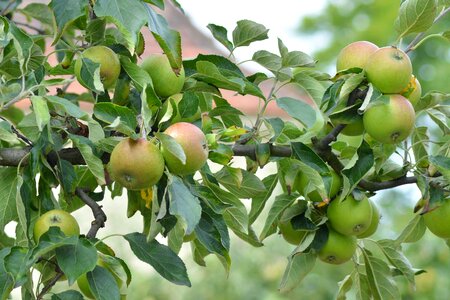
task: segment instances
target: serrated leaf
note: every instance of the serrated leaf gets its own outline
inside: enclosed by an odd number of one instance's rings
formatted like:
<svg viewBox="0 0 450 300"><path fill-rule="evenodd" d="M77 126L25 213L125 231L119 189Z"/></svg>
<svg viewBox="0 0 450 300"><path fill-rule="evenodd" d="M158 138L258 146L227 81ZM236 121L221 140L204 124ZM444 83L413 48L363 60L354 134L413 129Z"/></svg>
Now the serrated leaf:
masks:
<svg viewBox="0 0 450 300"><path fill-rule="evenodd" d="M168 24L164 17L158 14L148 5L146 5L147 14L148 22L148 26L159 45L167 56L171 65L175 69L180 68L182 64L181 49L181 37L179 32L171 29L168 26Z"/></svg>
<svg viewBox="0 0 450 300"><path fill-rule="evenodd" d="M97 93L103 93L104 89L103 85L101 81L100 72L100 64L96 63L91 60L87 58L81 58L81 64L80 75L76 77L80 83L87 88Z"/></svg>
<svg viewBox="0 0 450 300"><path fill-rule="evenodd" d="M314 67L315 63L314 59L307 54L301 51L291 51L293 52L289 52L284 55L282 55L282 67L284 68L289 67L287 68L308 67Z"/></svg>
<svg viewBox="0 0 450 300"><path fill-rule="evenodd" d="M400 249L397 249L398 245L392 240L380 240L376 242L383 252L383 253L392 265L398 269L406 278L410 282L413 287L415 287L415 272L412 266L408 260L403 254Z"/></svg>
<svg viewBox="0 0 450 300"><path fill-rule="evenodd" d="M304 278L309 274L314 267L317 255L310 252L306 253L296 253L288 257L288 264L283 275L279 288L280 292L286 292L290 291L299 285Z"/></svg>
<svg viewBox="0 0 450 300"><path fill-rule="evenodd" d="M159 243L155 240L147 242L145 235L138 233L131 233L124 236L124 238L128 241L133 252L137 258L153 266L158 273L165 278L175 284L181 285L192 286L187 275L186 268L182 260L168 247Z"/></svg>
<svg viewBox="0 0 450 300"><path fill-rule="evenodd" d="M113 275L105 268L99 266L95 266L95 269L87 273L86 275L90 290L96 299L101 300L120 300L121 299L119 288L115 279Z"/></svg>
<svg viewBox="0 0 450 300"><path fill-rule="evenodd" d="M241 20L237 22L237 27L233 31L232 35L233 37L233 41L235 48L243 46L249 46L252 42L264 40L268 38L267 34L269 30L264 26L253 21L247 20Z"/></svg>
<svg viewBox="0 0 450 300"><path fill-rule="evenodd" d="M84 0L74 0L69 3L65 0L53 0L49 3L49 7L53 10L57 26L58 31L55 31L55 36L54 40L53 45L55 45L66 28L70 24L78 18L82 16L86 13L88 2Z"/></svg>
<svg viewBox="0 0 450 300"><path fill-rule="evenodd" d="M282 58L277 55L265 50L259 50L252 55L252 60L256 62L270 71L275 75L275 77L281 81L285 81L291 79L293 75L291 68L282 68Z"/></svg>
<svg viewBox="0 0 450 300"><path fill-rule="evenodd" d="M252 205L250 211L248 215L250 225L254 223L263 209L273 192L278 183L278 174L273 174L268 176L262 180L263 183L266 188L263 194L260 195L252 198Z"/></svg>
<svg viewBox="0 0 450 300"><path fill-rule="evenodd" d="M338 286L339 288L338 293L336 297L337 300L343 300L347 299L346 295L350 290L353 284L353 281L351 275L347 275L342 281L338 282Z"/></svg>
<svg viewBox="0 0 450 300"><path fill-rule="evenodd" d="M199 223L195 229L196 236L206 249L212 253L216 253L222 256L227 256L229 251L230 243L227 227L224 220L222 216L211 211L204 210L201 219Z"/></svg>
<svg viewBox="0 0 450 300"><path fill-rule="evenodd" d="M121 64L123 68L127 74L131 79L139 91L143 91L146 86L152 85L152 81L150 75L144 70L130 60L130 58L123 56L120 57Z"/></svg>
<svg viewBox="0 0 450 300"><path fill-rule="evenodd" d="M218 25L212 24L208 24L207 27L211 32L214 38L228 49L230 52L233 51L233 46L232 42L228 40L227 33L227 29L224 27Z"/></svg>
<svg viewBox="0 0 450 300"><path fill-rule="evenodd" d="M310 105L300 100L288 97L283 97L281 98L277 98L276 102L278 106L285 111L291 116L303 124L307 127L311 127L315 124L316 120L316 110Z"/></svg>
<svg viewBox="0 0 450 300"><path fill-rule="evenodd" d="M251 198L256 197L260 195L265 192L265 186L257 176L245 170L240 170L242 178L241 182L237 182L236 179L235 172L233 172L233 168L228 167L224 167L222 170L215 174L216 179L228 190L235 195L240 198Z"/></svg>
<svg viewBox="0 0 450 300"><path fill-rule="evenodd" d="M201 217L201 213L202 209L200 205L199 199L192 194L180 178L176 176L169 176L168 190L170 202L169 210L171 215L179 216L185 221L187 226L186 230L186 234L189 234L194 231L195 228L199 222Z"/></svg>
<svg viewBox="0 0 450 300"><path fill-rule="evenodd" d="M36 120L36 122L40 131L42 131L44 127L48 125L50 121L50 116L49 109L46 102L45 98L40 96L32 96L30 99L31 101Z"/></svg>
<svg viewBox="0 0 450 300"><path fill-rule="evenodd" d="M374 156L373 152L371 148L367 143L368 142L363 141L363 142L357 151L358 159L354 165L354 166L349 169L344 169L341 173L349 179L350 186L349 190L345 189L342 194L347 194L348 192L353 190L357 185L368 173L371 169L374 164Z"/></svg>
<svg viewBox="0 0 450 300"><path fill-rule="evenodd" d="M437 7L436 0L408 0L404 1L400 7L398 18L395 22L395 29L399 35L399 39L410 33L417 33L425 31L431 27L435 19L437 12Z"/></svg>
<svg viewBox="0 0 450 300"><path fill-rule="evenodd" d="M28 69L33 45L34 43L30 36L23 31L23 30L19 28L12 22L10 25L10 32L13 38L15 48L17 52L17 57L21 67L21 72L25 73Z"/></svg>
<svg viewBox="0 0 450 300"><path fill-rule="evenodd" d="M64 273L68 279L69 286L71 285L76 281L78 277L85 273L94 269L96 265L97 261L97 251L95 247L88 240L84 238L79 238L76 244L63 246L56 249L56 256L58 263L58 265Z"/></svg>
<svg viewBox="0 0 450 300"><path fill-rule="evenodd" d="M275 224L279 217L282 211L294 202L296 198L296 196L284 194L276 196L273 204L269 211L268 215L263 228L260 235L260 239L261 241L272 233L274 233L276 229L276 225Z"/></svg>
<svg viewBox="0 0 450 300"><path fill-rule="evenodd" d="M369 252L363 249L363 253L365 268L370 289L375 300L376 299L400 299L400 294L397 286L391 275L389 267L384 261L374 256Z"/></svg>
<svg viewBox="0 0 450 300"><path fill-rule="evenodd" d="M84 299L82 294L79 292L75 290L68 290L57 294L53 294L51 298L51 300L82 300Z"/></svg>
<svg viewBox="0 0 450 300"><path fill-rule="evenodd" d="M97 17L104 17L109 21L115 24L122 34L127 43L127 47L133 54L138 40L138 35L141 29L147 21L146 7L148 7L140 1L128 0L95 0L94 11Z"/></svg>
<svg viewBox="0 0 450 300"><path fill-rule="evenodd" d="M154 135L161 141L162 147L164 150L169 152L175 157L184 165L186 162L186 155L184 151L182 146L172 137L166 134L162 133L158 133Z"/></svg>
<svg viewBox="0 0 450 300"><path fill-rule="evenodd" d="M0 167L0 179L1 177L0 186L0 228L4 228L6 224L13 220L16 220L18 216L16 207L17 187L18 181L17 172L16 168Z"/></svg>
<svg viewBox="0 0 450 300"><path fill-rule="evenodd" d="M326 89L325 87L320 81L304 72L299 72L294 75L292 82L294 82L300 86L310 97L313 100L317 107L319 107Z"/></svg>
<svg viewBox="0 0 450 300"><path fill-rule="evenodd" d="M127 107L121 106L113 103L107 102L101 102L94 105L94 113L95 117L104 122L108 124L112 124L115 120L119 118L120 124L115 127L116 130L127 135L131 135L135 132L137 125L136 115L132 110Z"/></svg>
<svg viewBox="0 0 450 300"><path fill-rule="evenodd" d="M48 25L52 25L53 23L53 13L49 6L45 4L41 3L30 3L24 8L20 11L22 12L29 17L33 18L43 23Z"/></svg>
<svg viewBox="0 0 450 300"><path fill-rule="evenodd" d="M71 138L74 143L74 144L78 149L83 157L89 169L95 177L97 179L97 183L100 185L105 185L106 183L103 163L99 157L95 156L92 149L89 145L82 143L79 139L75 138Z"/></svg>
<svg viewBox="0 0 450 300"><path fill-rule="evenodd" d="M351 74L345 81L345 82L342 87L339 94L339 98L338 102L344 102L346 105L348 97L352 91L356 89L361 83L365 78L365 76L364 72L362 72L355 74Z"/></svg>
<svg viewBox="0 0 450 300"><path fill-rule="evenodd" d="M426 227L422 217L420 215L416 215L408 224L403 230L401 234L397 238L395 241L399 244L404 243L413 243L421 239L424 234L426 230Z"/></svg>

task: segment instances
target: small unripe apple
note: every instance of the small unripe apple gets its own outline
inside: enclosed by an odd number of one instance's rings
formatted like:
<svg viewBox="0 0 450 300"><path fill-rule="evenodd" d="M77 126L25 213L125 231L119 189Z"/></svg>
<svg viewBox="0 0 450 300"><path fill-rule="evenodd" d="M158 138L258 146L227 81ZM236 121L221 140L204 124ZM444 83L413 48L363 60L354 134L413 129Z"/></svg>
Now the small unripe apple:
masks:
<svg viewBox="0 0 450 300"><path fill-rule="evenodd" d="M205 135L198 127L190 123L180 122L172 125L167 128L164 133L172 137L183 148L186 158L185 165L173 154L163 148L162 152L168 168L171 173L178 175L186 175L191 174L203 167L207 160L208 156L208 149Z"/></svg>
<svg viewBox="0 0 450 300"><path fill-rule="evenodd" d="M412 67L411 62L407 54L400 49L393 47L383 47L372 54L369 58L365 66L365 70L368 81L372 83L377 89L386 94L394 94L402 92L407 86L410 81L412 73Z"/></svg>
<svg viewBox="0 0 450 300"><path fill-rule="evenodd" d="M410 82L407 87L402 93L402 95L408 99L411 103L415 107L419 101L421 97L422 91L421 85L418 79L413 75L412 74Z"/></svg>
<svg viewBox="0 0 450 300"><path fill-rule="evenodd" d="M407 138L413 130L415 121L415 112L411 103L404 96L393 94L395 95L384 95L385 98L367 109L363 116L364 127L367 133L374 139L382 143L391 144L399 143Z"/></svg>
<svg viewBox="0 0 450 300"><path fill-rule="evenodd" d="M336 231L344 235L359 235L365 232L369 227L371 223L372 212L372 208L371 204L367 198L365 198L359 201L355 199L351 194L342 201L336 199L331 202L327 209L327 216L332 228Z"/></svg>
<svg viewBox="0 0 450 300"><path fill-rule="evenodd" d="M337 60L336 66L337 72L351 68L357 67L363 69L370 55L371 55L380 48L371 42L365 41L358 41L350 44L343 48L338 55Z"/></svg>
<svg viewBox="0 0 450 300"><path fill-rule="evenodd" d="M356 250L357 246L357 239L353 236L344 235L337 232L330 228L327 241L322 249L319 250L318 255L319 259L326 263L333 264L341 264L346 262L350 260L353 256Z"/></svg>
<svg viewBox="0 0 450 300"><path fill-rule="evenodd" d="M164 171L164 160L160 150L155 144L142 138L135 140L129 138L125 138L115 146L111 154L110 161L108 167L109 174L112 180L116 181L126 188L132 190L137 190L150 188L158 182L162 176Z"/></svg>
<svg viewBox="0 0 450 300"><path fill-rule="evenodd" d="M442 238L446 239L450 239L450 221L449 223L450 215L450 199L445 199L442 205L424 214L423 213L423 217L425 224L430 231L435 235Z"/></svg>
<svg viewBox="0 0 450 300"><path fill-rule="evenodd" d="M369 226L366 231L365 231L361 234L357 235L357 238L365 238L370 236L374 234L378 228L378 227L380 220L380 213L376 205L369 199L369 201L372 207L372 213L371 222Z"/></svg>
<svg viewBox="0 0 450 300"><path fill-rule="evenodd" d="M41 215L37 220L34 226L33 233L33 237L35 242L37 243L42 235L48 231L51 226L59 227L62 232L67 236L78 236L80 233L80 229L78 223L74 217L69 213L63 210L53 209Z"/></svg>
<svg viewBox="0 0 450 300"><path fill-rule="evenodd" d="M142 63L141 67L149 74L151 78L153 83L153 87L157 95L164 98L179 93L182 89L184 84L185 76L184 68L182 66L180 70L173 70L168 59L166 55L162 54L152 54L145 59Z"/></svg>
<svg viewBox="0 0 450 300"><path fill-rule="evenodd" d="M115 83L119 76L121 67L119 59L116 53L109 48L105 46L93 46L83 51L80 58L78 58L75 64L75 73L78 79L80 75L82 64L81 58L86 58L96 63L100 64L100 77L105 89L114 87ZM78 81L82 84L82 79Z"/></svg>

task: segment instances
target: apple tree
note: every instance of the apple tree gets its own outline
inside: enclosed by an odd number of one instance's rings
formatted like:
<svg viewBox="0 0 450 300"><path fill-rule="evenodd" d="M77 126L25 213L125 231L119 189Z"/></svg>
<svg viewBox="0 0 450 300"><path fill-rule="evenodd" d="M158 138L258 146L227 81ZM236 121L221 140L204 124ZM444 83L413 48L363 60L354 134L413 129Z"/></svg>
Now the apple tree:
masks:
<svg viewBox="0 0 450 300"><path fill-rule="evenodd" d="M249 20L240 20L230 35L221 25L208 24L211 34L224 48L225 56L203 52L195 58L183 60L180 35L158 12L168 4L160 0L50 0L49 4L17 1L1 1L0 6L0 204L0 299L7 299L13 289L21 288L22 299L125 299L133 271L116 254L101 230L111 222L101 207L115 205L108 198L122 197L128 200L127 217L141 214L144 226L142 232L129 232L121 237L131 253L173 284L191 286L186 266L178 255L183 243L190 243L193 260L203 266L205 256L214 255L230 271L230 233L257 248L277 233L294 246L280 284L280 291L288 291L299 285L317 263L352 264L355 268L339 283L338 298L344 299L351 289L358 299L397 299L401 296L395 279L403 276L413 288L416 275L425 271L415 268L402 251L402 244L419 243L427 228L439 238L450 240L450 204L449 95L435 90L423 93L409 58L417 48L432 38L450 39L450 31L428 34L429 30L450 12L450 2L445 0L402 0L392 32L397 36L391 45L376 45L367 41L356 41L337 53L337 73L329 74L317 69L315 59L302 51L290 49L278 38L278 54L259 49L248 59L259 64L265 71L247 75L233 54L236 49L268 38L268 28ZM415 216L396 239L375 240L370 237L377 230L380 212L372 198L378 191L415 183L422 194L414 208ZM260 103L254 123L243 123L243 113L224 98L224 90L256 97ZM69 214L86 205L93 212L89 232L80 232L77 221ZM154 53L144 57L145 31L150 31L164 54ZM311 102L278 95L288 86L298 88ZM268 117L264 114L271 103L278 104L291 118ZM277 171L261 179L255 173L268 164L275 165ZM70 289L55 294L51 289L60 280L66 280ZM11 222L17 223L14 237L8 236L3 229ZM69 87L77 82L84 88L80 93L69 92ZM245 156L246 167L237 167L234 157ZM30 109L20 109L16 104L24 99L30 102ZM262 229L257 233L253 225L264 216ZM423 119L437 128L432 134ZM267 93L261 86L268 83L271 87ZM274 194L277 186L281 186L282 194ZM183 10L175 0L171 5Z"/></svg>

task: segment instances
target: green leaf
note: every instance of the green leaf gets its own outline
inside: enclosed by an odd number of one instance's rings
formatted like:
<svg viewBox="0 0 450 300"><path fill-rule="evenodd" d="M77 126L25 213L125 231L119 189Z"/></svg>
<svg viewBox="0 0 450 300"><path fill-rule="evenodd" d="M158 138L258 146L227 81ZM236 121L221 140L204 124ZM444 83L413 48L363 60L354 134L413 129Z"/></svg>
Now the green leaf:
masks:
<svg viewBox="0 0 450 300"><path fill-rule="evenodd" d="M179 32L171 29L168 26L168 24L164 17L158 14L148 5L146 5L147 12L148 18L148 26L154 37L164 52L167 56L171 65L174 69L178 69L182 66L181 45L181 37Z"/></svg>
<svg viewBox="0 0 450 300"><path fill-rule="evenodd" d="M120 60L122 67L133 82L139 91L143 91L146 86L152 85L152 81L150 75L144 70L130 60L130 58L124 56L120 56Z"/></svg>
<svg viewBox="0 0 450 300"><path fill-rule="evenodd" d="M75 290L68 290L57 294L53 294L51 298L51 300L82 300L84 299L82 294L79 292Z"/></svg>
<svg viewBox="0 0 450 300"><path fill-rule="evenodd" d="M273 192L273 191L278 183L278 174L272 174L263 179L262 181L263 185L264 183L265 189L264 193L258 196L252 198L251 209L249 215L249 223L252 224L254 223L260 214L262 210L263 210L266 203L269 199Z"/></svg>
<svg viewBox="0 0 450 300"><path fill-rule="evenodd" d="M147 15L145 11L147 6L140 1L130 0L95 0L94 11L97 17L104 17L109 21L115 24L122 34L127 43L127 47L133 54L138 40L138 34L147 21Z"/></svg>
<svg viewBox="0 0 450 300"><path fill-rule="evenodd" d="M170 203L170 214L172 215L179 216L185 221L187 226L186 230L186 234L190 234L195 228L200 220L202 210L200 204L199 199L192 194L180 178L176 176L170 176L169 179L168 188Z"/></svg>
<svg viewBox="0 0 450 300"><path fill-rule="evenodd" d="M374 299L399 299L400 297L399 291L397 286L391 275L389 267L384 261L374 256L369 252L363 248L363 255L365 264L365 268L370 289L372 293Z"/></svg>
<svg viewBox="0 0 450 300"><path fill-rule="evenodd" d="M108 124L112 124L114 122L118 119L120 120L120 124L114 128L118 131L127 135L131 135L135 132L137 125L136 115L132 110L127 107L108 102L101 102L94 105L94 113L95 117L104 122Z"/></svg>
<svg viewBox="0 0 450 300"><path fill-rule="evenodd" d="M58 263L58 265L67 277L69 285L71 285L76 281L78 277L85 273L94 269L96 265L97 261L97 251L95 247L91 243L91 242L84 238L79 238L76 244L72 245L63 246L56 249L56 256Z"/></svg>
<svg viewBox="0 0 450 300"><path fill-rule="evenodd" d="M18 179L17 172L16 168L0 167L0 179L1 177L0 186L0 228L4 228L9 222L18 218L16 203Z"/></svg>
<svg viewBox="0 0 450 300"><path fill-rule="evenodd" d="M338 106L340 102L344 105L346 105L349 96L351 92L357 88L365 78L365 76L364 72L359 72L361 73L352 74L346 79L340 91L338 101Z"/></svg>
<svg viewBox="0 0 450 300"><path fill-rule="evenodd" d="M186 162L186 155L181 145L172 137L166 134L162 133L156 133L155 136L160 140L162 145L162 149L169 152L175 157L184 165Z"/></svg>
<svg viewBox="0 0 450 300"><path fill-rule="evenodd" d="M51 9L50 10L50 5L48 5L41 3L31 3L21 10L19 10L27 16L35 19L41 22L42 23L53 26L53 13Z"/></svg>
<svg viewBox="0 0 450 300"><path fill-rule="evenodd" d="M136 232L125 235L124 238L128 241L133 252L137 258L153 266L159 274L171 282L180 285L191 286L191 284L186 271L186 268L182 260L168 247L159 243L155 240L150 241L148 242L145 235Z"/></svg>
<svg viewBox="0 0 450 300"><path fill-rule="evenodd" d="M50 116L49 109L47 105L47 103L44 97L38 96L32 96L30 99L32 104L33 110L35 114L36 120L36 122L40 131L42 131L45 126L49 124L50 120Z"/></svg>
<svg viewBox="0 0 450 300"><path fill-rule="evenodd" d="M307 54L303 52L299 51L293 51L286 54L287 55L282 55L282 66L283 68L290 67L288 68L305 67L314 67L315 63L314 59Z"/></svg>
<svg viewBox="0 0 450 300"><path fill-rule="evenodd" d="M294 82L306 93L307 93L317 106L320 106L322 99L326 89L324 85L320 81L315 78L311 76L305 71L299 72L294 75L292 82Z"/></svg>
<svg viewBox="0 0 450 300"><path fill-rule="evenodd" d="M99 300L120 300L120 293L119 288L115 279L111 273L105 268L96 265L94 270L86 274L90 289L95 298Z"/></svg>
<svg viewBox="0 0 450 300"><path fill-rule="evenodd" d="M96 63L91 60L87 58L81 58L81 65L80 74L77 78L80 83L87 88L97 93L103 93L104 89L103 85L101 81L100 72L100 64Z"/></svg>
<svg viewBox="0 0 450 300"><path fill-rule="evenodd" d="M264 40L268 38L267 34L269 30L265 28L265 26L249 20L241 20L237 22L237 27L234 29L232 34L234 46L235 48L243 46L247 46L256 41L260 41Z"/></svg>
<svg viewBox="0 0 450 300"><path fill-rule="evenodd" d="M437 12L437 7L436 0L407 0L401 4L398 17L395 23L395 29L399 35L398 39L399 39L410 33L418 33L423 32L429 29L432 25L436 16Z"/></svg>
<svg viewBox="0 0 450 300"><path fill-rule="evenodd" d="M273 204L269 211L268 215L266 220L262 231L260 235L260 240L262 240L271 234L275 232L276 228L276 223L283 210L293 203L296 198L296 196L284 194L276 196Z"/></svg>
<svg viewBox="0 0 450 300"><path fill-rule="evenodd" d="M222 216L211 211L203 210L201 219L199 223L195 229L195 233L197 238L202 244L206 249L212 253L216 253L222 256L227 256L229 251L230 243L227 227L224 220Z"/></svg>
<svg viewBox="0 0 450 300"><path fill-rule="evenodd" d="M211 32L214 38L223 45L231 52L233 51L233 46L232 42L228 40L227 33L227 29L224 27L218 25L212 24L208 24L207 27Z"/></svg>
<svg viewBox="0 0 450 300"><path fill-rule="evenodd" d="M397 249L398 244L391 240L379 240L377 243L390 263L400 271L412 285L415 288L415 272L412 266L408 260L403 254L400 249Z"/></svg>
<svg viewBox="0 0 450 300"><path fill-rule="evenodd" d="M338 282L338 286L339 288L338 293L336 297L337 300L343 300L347 299L346 295L350 290L353 284L353 281L351 275L347 275L342 281Z"/></svg>
<svg viewBox="0 0 450 300"><path fill-rule="evenodd" d="M439 155L435 156L430 156L430 162L436 166L436 167L442 174L448 183L449 181L450 183L450 158L445 156Z"/></svg>
<svg viewBox="0 0 450 300"><path fill-rule="evenodd" d="M88 120L88 114L81 109L80 107L68 100L67 99L56 96L45 96L45 98L49 104L57 110L65 113L68 115L73 117L77 119L81 119Z"/></svg>
<svg viewBox="0 0 450 300"><path fill-rule="evenodd" d="M427 135L428 127L415 127L412 136L412 148L414 155L415 160L417 164L421 165L421 162L427 162L428 160L428 153L427 148L428 150L429 145L428 141L430 140L428 134Z"/></svg>
<svg viewBox="0 0 450 300"><path fill-rule="evenodd" d="M224 57L219 55L209 55L199 54L195 59L187 60L183 61L183 65L185 69L186 76L190 76L198 72L197 69L197 62L204 61L210 62L210 63L214 64L217 68L222 69L228 70L238 74L243 77L245 76L236 64Z"/></svg>
<svg viewBox="0 0 450 300"><path fill-rule="evenodd" d="M412 243L416 242L421 239L424 234L425 234L426 228L425 224L422 217L420 215L416 215L408 224L403 230L401 234L397 237L396 242L397 244L406 243Z"/></svg>
<svg viewBox="0 0 450 300"><path fill-rule="evenodd" d="M236 169L226 166L224 166L220 171L215 174L216 179L228 190L235 195L240 198L251 198L259 196L264 193L266 189L264 185L258 177L252 173L241 169L242 178L242 182L236 182L233 170Z"/></svg>
<svg viewBox="0 0 450 300"><path fill-rule="evenodd" d="M21 91L21 85L18 83L10 83L12 84L5 85L1 84L0 87L0 104L2 104L8 102L18 95Z"/></svg>
<svg viewBox="0 0 450 300"><path fill-rule="evenodd" d="M275 75L275 77L281 81L285 81L292 78L292 72L291 68L282 68L282 58L277 55L265 50L261 50L254 53L251 59L256 62L270 71Z"/></svg>
<svg viewBox="0 0 450 300"><path fill-rule="evenodd" d="M357 185L360 181L362 179L366 176L371 169L374 164L374 156L373 152L371 148L367 143L368 142L363 141L363 142L357 151L358 159L354 165L354 166L349 169L344 169L341 174L345 175L348 179L350 184L350 190L344 190L342 194L346 196L348 192L353 190Z"/></svg>
<svg viewBox="0 0 450 300"><path fill-rule="evenodd" d="M105 185L106 183L104 172L104 168L103 163L100 158L96 156L93 152L92 148L88 145L82 142L79 138L75 138L75 136L72 136L72 140L74 144L74 146L78 148L89 169L96 178L99 185Z"/></svg>
<svg viewBox="0 0 450 300"><path fill-rule="evenodd" d="M6 270L12 277L14 281L14 286L16 287L21 286L26 283L27 279L27 272L31 265L29 262L30 260L30 253L28 248L15 246L11 249L9 253L4 259L4 266Z"/></svg>
<svg viewBox="0 0 450 300"><path fill-rule="evenodd" d="M315 124L316 120L316 110L310 105L300 100L295 99L290 97L283 97L276 100L278 107L279 107L289 114L289 115L303 124L307 127L311 127Z"/></svg>
<svg viewBox="0 0 450 300"><path fill-rule="evenodd" d="M183 93L183 97L182 98L178 104L178 111L181 118L189 118L193 116L198 112L199 106L199 100L196 94L188 91Z"/></svg>
<svg viewBox="0 0 450 300"><path fill-rule="evenodd" d="M193 75L194 78L216 86L216 87L239 92L241 94L250 94L262 98L264 98L262 91L256 86L240 74L226 69L219 68L214 64L210 62L206 61L198 61L196 64L197 73Z"/></svg>
<svg viewBox="0 0 450 300"><path fill-rule="evenodd" d="M88 2L84 0L75 0L68 2L65 0L53 0L49 3L49 7L53 10L58 30L55 34L53 45L55 45L67 27L69 25L78 18L86 14L87 10Z"/></svg>
<svg viewBox="0 0 450 300"><path fill-rule="evenodd" d="M295 253L288 257L288 264L283 275L279 288L280 292L287 292L292 290L299 285L304 278L311 272L315 264L316 258L316 254L309 252L307 253Z"/></svg>
<svg viewBox="0 0 450 300"><path fill-rule="evenodd" d="M5 268L4 260L5 262L5 257L9 255L11 251L11 248L4 248L0 250L0 298L3 299L7 299L9 296L14 287L14 279L10 273L9 274Z"/></svg>

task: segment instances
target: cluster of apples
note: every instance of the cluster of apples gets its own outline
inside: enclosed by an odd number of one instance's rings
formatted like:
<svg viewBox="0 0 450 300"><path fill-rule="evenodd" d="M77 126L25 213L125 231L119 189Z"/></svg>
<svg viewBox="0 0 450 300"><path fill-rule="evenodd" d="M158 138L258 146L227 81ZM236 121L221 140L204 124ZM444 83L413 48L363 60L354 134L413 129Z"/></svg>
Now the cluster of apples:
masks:
<svg viewBox="0 0 450 300"><path fill-rule="evenodd" d="M367 108L358 124L349 124L347 132L354 135L359 135L365 130L372 138L382 143L389 144L396 144L406 139L411 133L414 127L415 119L415 112L414 107L420 99L421 95L421 87L419 82L416 77L412 74L412 67L410 59L405 52L398 48L390 46L380 48L371 42L365 41L358 41L348 45L342 49L337 58L337 72L341 72L348 69L355 68L360 68L364 70L367 80L378 90L383 94L382 99L374 103ZM356 126L362 130L350 130ZM345 128L343 133L346 134Z"/></svg>
<svg viewBox="0 0 450 300"><path fill-rule="evenodd" d="M166 165L170 172L177 175L184 175L191 174L198 170L206 163L208 152L206 138L203 132L196 126L190 123L199 120L201 113L199 108L195 115L188 118L182 118L178 110L178 105L183 97L182 90L185 79L185 74L183 66L178 70L173 70L166 55L162 54L152 54L143 60L141 67L150 75L154 91L162 99L163 104L158 113L157 123L167 114L168 106L172 106L172 113L169 117L171 124L164 132L176 141L184 151L186 158L185 162L181 161L171 150L158 147L155 143L144 138L135 139L127 138L118 143L112 151L108 168L111 179L118 182L129 190L138 190L150 188L158 182L163 174ZM117 54L108 47L99 45L91 47L83 51L75 64L75 73L80 83L84 84L81 77L82 67L82 58L88 59L100 65L100 77L105 90L116 87L121 70L120 61Z"/></svg>
<svg viewBox="0 0 450 300"><path fill-rule="evenodd" d="M355 252L357 247L357 239L365 238L374 234L379 226L380 214L374 202L366 197L357 201L351 194L342 201L336 198L327 206L326 210L328 234L328 239L321 249L317 252L319 259L327 263L334 264L341 264L351 259ZM298 230L293 228L292 219L304 211L305 201L298 201L293 205L284 210L278 224L280 232L285 240L294 245L299 245L308 233L308 230ZM305 173L299 171L293 183L293 191L299 192L305 199L321 206L320 203L325 203L317 190L311 190L308 188L309 180ZM333 200L342 188L342 180L336 172L330 169L332 177L330 191L328 197Z"/></svg>

